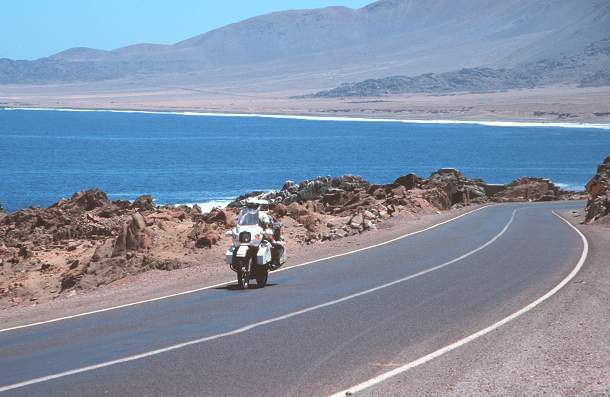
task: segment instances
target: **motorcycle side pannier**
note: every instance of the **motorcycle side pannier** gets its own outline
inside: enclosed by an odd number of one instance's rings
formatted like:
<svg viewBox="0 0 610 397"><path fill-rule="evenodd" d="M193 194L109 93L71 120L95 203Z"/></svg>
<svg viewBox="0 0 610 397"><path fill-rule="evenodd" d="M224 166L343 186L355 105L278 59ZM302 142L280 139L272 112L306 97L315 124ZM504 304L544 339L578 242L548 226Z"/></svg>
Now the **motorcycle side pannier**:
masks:
<svg viewBox="0 0 610 397"><path fill-rule="evenodd" d="M260 265L264 265L268 264L271 260L271 248L270 244L265 242L260 245L257 254L257 264Z"/></svg>

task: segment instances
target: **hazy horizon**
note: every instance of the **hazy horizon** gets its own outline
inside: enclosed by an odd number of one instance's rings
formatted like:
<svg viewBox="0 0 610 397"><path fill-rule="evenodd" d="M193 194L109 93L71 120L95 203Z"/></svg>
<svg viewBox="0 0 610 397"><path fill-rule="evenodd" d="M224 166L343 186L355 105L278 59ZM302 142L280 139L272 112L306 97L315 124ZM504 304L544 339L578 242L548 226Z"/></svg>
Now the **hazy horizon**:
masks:
<svg viewBox="0 0 610 397"><path fill-rule="evenodd" d="M214 29L249 18L272 12L281 11L288 9L303 9L333 6L344 6L358 9L374 0L293 0L288 6L285 1L271 0L263 2L254 2L239 0L228 3L208 2L200 2L193 0L182 0L170 3L159 0L154 0L143 3L112 0L103 2L64 0L51 1L47 0L31 1L4 0L0 9L0 36L14 39L0 41L0 58L24 60L32 60L46 57L73 47L86 47L105 50L110 50L139 43L171 44Z"/></svg>

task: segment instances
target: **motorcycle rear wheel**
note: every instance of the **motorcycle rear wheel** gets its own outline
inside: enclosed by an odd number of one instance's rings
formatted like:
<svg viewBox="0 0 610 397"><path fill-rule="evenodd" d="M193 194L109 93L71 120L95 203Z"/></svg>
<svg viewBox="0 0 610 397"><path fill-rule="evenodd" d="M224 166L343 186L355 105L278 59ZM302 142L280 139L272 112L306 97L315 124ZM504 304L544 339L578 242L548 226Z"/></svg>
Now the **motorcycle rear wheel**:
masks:
<svg viewBox="0 0 610 397"><path fill-rule="evenodd" d="M241 262L237 264L237 275L238 287L241 289L247 289L249 288L250 276L250 271L249 266L244 266Z"/></svg>
<svg viewBox="0 0 610 397"><path fill-rule="evenodd" d="M257 266L255 269L255 276L258 288L264 288L267 284L269 270L265 267Z"/></svg>
<svg viewBox="0 0 610 397"><path fill-rule="evenodd" d="M237 272L237 276L238 286L241 289L248 289L249 285L250 275L248 271L244 271L240 270Z"/></svg>

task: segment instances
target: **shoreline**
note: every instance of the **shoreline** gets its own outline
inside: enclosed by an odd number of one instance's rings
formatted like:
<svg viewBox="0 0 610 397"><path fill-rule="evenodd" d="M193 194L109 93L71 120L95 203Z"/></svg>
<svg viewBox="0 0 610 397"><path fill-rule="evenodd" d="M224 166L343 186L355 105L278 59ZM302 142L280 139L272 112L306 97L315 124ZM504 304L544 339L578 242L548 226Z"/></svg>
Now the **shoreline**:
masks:
<svg viewBox="0 0 610 397"><path fill-rule="evenodd" d="M315 121L356 122L371 122L417 124L460 125L478 125L492 127L511 127L556 128L593 129L610 130L610 123L543 122L527 121L508 121L464 120L442 119L411 119L355 117L344 116L340 117L334 116L324 116L254 113L240 113L208 112L156 110L78 108L30 107L0 107L0 110L11 111L43 111L121 113L152 114L209 117L228 117L283 119Z"/></svg>
<svg viewBox="0 0 610 397"><path fill-rule="evenodd" d="M196 204L201 209L202 213L208 213L215 208L224 209L232 202L236 200L238 196L229 199L227 198L212 199L205 201L199 201L195 200L186 202L158 202L155 197L154 204L159 207L168 207L179 208L183 206L193 208ZM565 192L571 194L578 194L585 191L585 185L568 184L554 181L549 179L549 182L560 188ZM4 207L4 214L11 214L31 208L47 208L57 201L53 201L43 205L31 204L20 208ZM107 193L109 198L116 200L125 200L132 202L138 197L149 194L145 192L131 194L130 197ZM279 191L276 189L253 189L249 191L260 191L266 193L273 193ZM71 194L67 194L59 199L68 199ZM0 202L0 204L7 206L6 202ZM501 184L491 183L491 185L503 185ZM244 192L249 192L245 188Z"/></svg>

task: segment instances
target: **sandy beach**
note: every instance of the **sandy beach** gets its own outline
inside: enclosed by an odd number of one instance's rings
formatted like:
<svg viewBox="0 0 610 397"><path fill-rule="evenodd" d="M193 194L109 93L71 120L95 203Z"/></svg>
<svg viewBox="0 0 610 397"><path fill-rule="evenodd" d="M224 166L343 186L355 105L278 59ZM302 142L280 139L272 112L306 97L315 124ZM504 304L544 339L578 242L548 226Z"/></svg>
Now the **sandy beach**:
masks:
<svg viewBox="0 0 610 397"><path fill-rule="evenodd" d="M107 82L103 87L92 84L75 84L32 86L19 85L3 86L0 92L0 107L15 108L105 109L110 110L175 112L204 114L263 115L303 117L398 120L433 122L451 121L484 123L491 122L511 123L516 122L553 123L575 125L584 123L591 124L610 124L610 87L586 88L562 86L488 93L469 93L445 95L427 95L423 94L365 98L294 98L309 92L291 90L275 91L263 88L259 91L240 92L233 89L222 90L221 87L205 86L199 88L171 87L150 84L137 85L127 90L123 84Z"/></svg>

